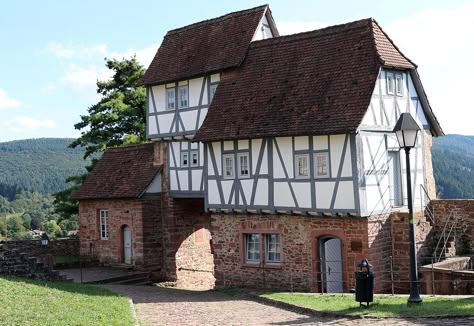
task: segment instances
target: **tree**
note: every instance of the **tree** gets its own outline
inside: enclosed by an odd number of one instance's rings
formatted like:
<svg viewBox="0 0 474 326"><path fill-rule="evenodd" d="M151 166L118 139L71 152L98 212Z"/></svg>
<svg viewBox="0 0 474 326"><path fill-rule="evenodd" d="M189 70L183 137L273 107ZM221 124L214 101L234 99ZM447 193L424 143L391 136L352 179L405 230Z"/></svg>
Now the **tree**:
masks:
<svg viewBox="0 0 474 326"><path fill-rule="evenodd" d="M58 226L55 220L50 220L46 222L44 226L45 230L50 237L61 237L62 235L62 231L60 227L61 226Z"/></svg>
<svg viewBox="0 0 474 326"><path fill-rule="evenodd" d="M144 69L133 56L131 59L124 59L120 61L113 59L106 59L106 67L113 70L114 74L110 80L106 81L97 81L97 92L102 95L102 100L88 108L88 115L81 115L81 121L73 126L78 130L82 130L81 136L70 144L71 149L80 146L85 147L86 151L84 157L85 159L95 153L103 152L106 148L120 146L125 144L140 143L145 140L145 129L146 115L145 111L146 99L146 92L144 86L137 86L137 82L144 75Z"/></svg>

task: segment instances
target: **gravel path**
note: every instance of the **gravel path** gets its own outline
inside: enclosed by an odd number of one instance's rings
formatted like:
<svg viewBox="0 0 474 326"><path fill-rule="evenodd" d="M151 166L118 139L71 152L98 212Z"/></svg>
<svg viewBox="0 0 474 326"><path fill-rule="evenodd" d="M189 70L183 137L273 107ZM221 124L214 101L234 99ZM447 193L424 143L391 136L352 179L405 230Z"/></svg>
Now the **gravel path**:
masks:
<svg viewBox="0 0 474 326"><path fill-rule="evenodd" d="M364 324L373 325L474 325L474 317L468 318L444 319L427 319L409 320L389 318L383 320L338 318L317 316L312 316L285 310L257 302L245 297L231 296L224 293L211 291L205 292L181 290L146 286L102 285L102 287L127 296L133 300L141 325L174 325L178 326L193 325L344 325L360 325Z"/></svg>

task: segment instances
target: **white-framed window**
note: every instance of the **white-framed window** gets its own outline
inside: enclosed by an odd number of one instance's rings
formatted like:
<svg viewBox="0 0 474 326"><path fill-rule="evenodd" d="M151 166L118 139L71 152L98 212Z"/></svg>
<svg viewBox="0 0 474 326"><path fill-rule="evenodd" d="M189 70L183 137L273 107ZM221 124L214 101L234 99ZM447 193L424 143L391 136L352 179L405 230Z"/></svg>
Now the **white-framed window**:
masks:
<svg viewBox="0 0 474 326"><path fill-rule="evenodd" d="M387 72L386 75L386 76L387 94L392 95L394 94L395 84L394 78L394 74L392 73Z"/></svg>
<svg viewBox="0 0 474 326"><path fill-rule="evenodd" d="M193 150L190 152L191 160L191 167L195 167L199 166L199 151L197 150Z"/></svg>
<svg viewBox="0 0 474 326"><path fill-rule="evenodd" d="M101 209L99 212L100 226L100 239L103 240L108 240L108 210L104 209Z"/></svg>
<svg viewBox="0 0 474 326"><path fill-rule="evenodd" d="M309 154L298 154L300 155L295 155L295 177L298 178L308 178L309 176Z"/></svg>
<svg viewBox="0 0 474 326"><path fill-rule="evenodd" d="M188 106L188 85L184 85L186 86L179 86L178 90L179 100L179 108L187 108Z"/></svg>
<svg viewBox="0 0 474 326"><path fill-rule="evenodd" d="M248 178L250 177L249 158L249 153L239 153L237 157L238 157L238 177L241 178Z"/></svg>
<svg viewBox="0 0 474 326"><path fill-rule="evenodd" d="M250 264L259 264L264 262L266 264L277 264L281 263L281 247L280 234L276 233L248 233L244 235L244 251L245 263Z"/></svg>
<svg viewBox="0 0 474 326"><path fill-rule="evenodd" d="M403 75L401 74L396 74L395 77L395 83L396 95L399 96L403 96Z"/></svg>
<svg viewBox="0 0 474 326"><path fill-rule="evenodd" d="M166 89L166 93L167 109L171 110L174 109L175 109L175 88L168 88L170 89Z"/></svg>
<svg viewBox="0 0 474 326"><path fill-rule="evenodd" d="M186 150L185 152L181 152L181 166L182 168L189 167L189 154Z"/></svg>
<svg viewBox="0 0 474 326"><path fill-rule="evenodd" d="M211 85L210 86L210 99L209 103L211 103L215 94L218 84L213 84Z"/></svg>
<svg viewBox="0 0 474 326"><path fill-rule="evenodd" d="M223 157L223 178L226 179L230 179L235 177L235 173L234 154L224 154Z"/></svg>
<svg viewBox="0 0 474 326"><path fill-rule="evenodd" d="M281 261L280 244L280 235L278 234L264 234L265 244L265 262L268 263L280 263Z"/></svg>
<svg viewBox="0 0 474 326"><path fill-rule="evenodd" d="M325 153L315 153L314 156L314 163L315 167L314 168L315 178L325 178L329 177L329 156L327 152L323 152Z"/></svg>

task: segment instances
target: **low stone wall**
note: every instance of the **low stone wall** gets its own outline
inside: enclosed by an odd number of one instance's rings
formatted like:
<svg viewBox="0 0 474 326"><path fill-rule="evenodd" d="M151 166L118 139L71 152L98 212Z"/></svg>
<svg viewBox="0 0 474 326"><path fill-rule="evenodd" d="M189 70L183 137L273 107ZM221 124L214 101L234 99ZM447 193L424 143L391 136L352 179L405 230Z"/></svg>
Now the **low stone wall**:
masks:
<svg viewBox="0 0 474 326"><path fill-rule="evenodd" d="M36 239L34 240L24 240L4 241L0 241L4 248L9 250L16 249L21 253L25 253L33 257L41 258L47 255L52 257L67 256L79 256L79 239L51 239L46 247L42 247L40 239Z"/></svg>
<svg viewBox="0 0 474 326"><path fill-rule="evenodd" d="M446 295L450 295L454 294L459 295L474 295L474 271L470 270L465 270L469 265L472 258L468 257L456 257L454 258L449 258L441 262L420 267L421 287L422 292L427 294Z"/></svg>

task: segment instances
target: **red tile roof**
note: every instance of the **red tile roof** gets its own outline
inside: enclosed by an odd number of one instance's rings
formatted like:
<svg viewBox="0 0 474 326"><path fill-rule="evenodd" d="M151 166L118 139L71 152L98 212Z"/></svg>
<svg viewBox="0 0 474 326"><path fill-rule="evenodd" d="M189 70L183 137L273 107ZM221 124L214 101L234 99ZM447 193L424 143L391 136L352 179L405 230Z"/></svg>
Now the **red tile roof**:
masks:
<svg viewBox="0 0 474 326"><path fill-rule="evenodd" d="M373 19L365 19L342 25L334 26L314 31L253 42L244 61L238 69L235 79L221 80L204 123L193 139L199 141L208 141L294 135L329 134L355 132L367 110L380 68L386 66L401 69L416 69L415 65L400 52Z"/></svg>
<svg viewBox="0 0 474 326"><path fill-rule="evenodd" d="M110 148L103 155L79 190L74 193L72 198L76 200L89 199L135 198L139 197L151 183L157 174L161 169L161 165L153 165L154 151L154 145L150 143L148 144L136 145L124 147Z"/></svg>
<svg viewBox="0 0 474 326"><path fill-rule="evenodd" d="M250 9L232 13L213 19L204 21L169 31L166 35L151 64L139 82L143 85L153 85L190 78L196 76L217 72L240 65L245 56L249 45L264 14L269 7L265 5Z"/></svg>

